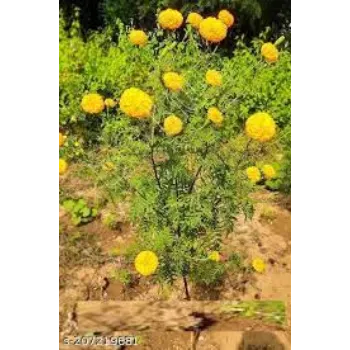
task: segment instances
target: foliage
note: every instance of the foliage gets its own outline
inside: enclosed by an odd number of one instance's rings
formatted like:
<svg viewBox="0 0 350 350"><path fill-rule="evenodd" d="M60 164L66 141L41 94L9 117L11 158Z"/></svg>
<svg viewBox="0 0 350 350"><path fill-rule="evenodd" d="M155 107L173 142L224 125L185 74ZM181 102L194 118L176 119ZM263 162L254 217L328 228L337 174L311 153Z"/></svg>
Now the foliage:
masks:
<svg viewBox="0 0 350 350"><path fill-rule="evenodd" d="M128 287L129 286L133 283L133 277L131 273L126 269L117 269L119 270L115 270L111 273L110 278L113 280L121 282L124 286Z"/></svg>
<svg viewBox="0 0 350 350"><path fill-rule="evenodd" d="M204 16L216 15L220 9L227 9L234 13L236 18L235 25L235 33L239 34L243 33L249 37L255 36L267 26L272 27L274 33L278 36L280 31L284 34L291 31L289 27L291 7L290 0L185 0L135 0L131 1L125 0L95 0L87 2L82 0L60 0L60 8L64 10L66 18L71 18L75 7L81 8L80 18L85 32L91 29L96 29L104 24L114 26L118 18L124 23L132 24L138 27L149 28L154 28L156 14L156 10L163 9L169 7L179 9L186 15L193 11L201 13Z"/></svg>
<svg viewBox="0 0 350 350"><path fill-rule="evenodd" d="M255 188L245 175L245 169L258 161L271 161L276 151L283 152L283 145L278 136L270 143L262 144L246 137L243 126L250 115L263 111L271 114L281 132L290 125L290 52L280 51L278 63L267 64L260 55L261 46L266 39L266 32L248 48L240 40L232 57L223 58L198 37L198 33L189 27L185 31L185 38L159 29L148 34L149 40L145 47L134 46L128 39L129 28L118 22L118 41L114 41L114 31L110 27L101 33L93 33L85 43L79 35L79 25L75 22L68 33L63 28L64 24L61 18L60 43L60 125L65 134L77 136L85 148L84 161L97 186L104 188L112 201L123 200L130 202L131 219L138 229L138 243L130 255L133 260L140 251L153 251L158 257L157 279L170 282L181 275L185 283L187 277L204 284L218 284L225 271L222 264L208 260L208 252L215 250L220 251L222 234L232 230L238 214L243 212L249 218L252 214L252 204L248 194ZM81 110L82 98L92 92L117 101L134 87L133 98L123 98L121 108L106 108L95 116ZM171 91L164 84L162 77L166 72L175 72L184 77L184 83L180 91ZM78 223L92 219L94 212L81 201L77 210L71 200L68 205ZM206 83L206 74L209 69L220 71L222 78L221 86L211 86ZM207 119L208 110L214 106L224 117L216 124ZM140 113L139 107L144 103L134 104L136 100L147 101L147 110ZM174 115L170 128L164 123L170 115ZM152 98L153 110L149 100L148 95Z"/></svg>
<svg viewBox="0 0 350 350"><path fill-rule="evenodd" d="M194 268L191 269L191 273L190 277L193 282L198 285L214 287L220 285L223 281L226 272L225 265L211 260L203 260L195 264Z"/></svg>
<svg viewBox="0 0 350 350"><path fill-rule="evenodd" d="M73 224L77 226L81 224L83 224L87 223L91 221L96 217L97 213L97 209L95 208L90 208L84 199L75 200L71 199L70 199L63 201L63 206L71 215L71 219Z"/></svg>
<svg viewBox="0 0 350 350"><path fill-rule="evenodd" d="M248 301L236 303L227 303L221 308L224 313L236 315L240 317L251 319L258 318L270 323L273 324L283 325L286 321L286 307L284 302L271 300L272 301Z"/></svg>

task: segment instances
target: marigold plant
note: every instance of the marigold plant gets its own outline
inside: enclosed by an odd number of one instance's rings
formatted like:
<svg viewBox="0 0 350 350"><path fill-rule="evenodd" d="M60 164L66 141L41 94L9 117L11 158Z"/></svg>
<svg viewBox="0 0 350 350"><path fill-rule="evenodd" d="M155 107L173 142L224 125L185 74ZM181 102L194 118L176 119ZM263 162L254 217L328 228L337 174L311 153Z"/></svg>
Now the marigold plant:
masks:
<svg viewBox="0 0 350 350"><path fill-rule="evenodd" d="M217 86L221 86L223 81L222 74L219 72L215 70L208 70L206 73L206 81L208 85Z"/></svg>
<svg viewBox="0 0 350 350"><path fill-rule="evenodd" d="M92 94L85 95L82 100L81 103L81 108L82 108L84 112L91 114L98 114L102 112L104 110L105 106L104 101L102 96L96 93L90 93Z"/></svg>
<svg viewBox="0 0 350 350"><path fill-rule="evenodd" d="M149 276L155 273L159 264L157 255L154 252L150 251L141 251L137 256L134 263L136 269L141 275L145 276Z"/></svg>
<svg viewBox="0 0 350 350"><path fill-rule="evenodd" d="M261 48L261 54L265 59L268 63L273 63L277 61L279 56L279 53L277 48L273 43L269 42L270 43L264 43Z"/></svg>
<svg viewBox="0 0 350 350"><path fill-rule="evenodd" d="M111 98L107 98L105 101L105 106L108 108L114 108L116 106L116 102L112 99Z"/></svg>
<svg viewBox="0 0 350 350"><path fill-rule="evenodd" d="M61 175L65 174L68 168L68 166L67 162L63 159L59 159L59 175Z"/></svg>
<svg viewBox="0 0 350 350"><path fill-rule="evenodd" d="M59 147L63 146L63 145L65 141L65 136L61 133L59 133Z"/></svg>
<svg viewBox="0 0 350 350"><path fill-rule="evenodd" d="M234 22L234 16L227 10L221 10L218 15L218 19L219 19L229 28L233 26Z"/></svg>
<svg viewBox="0 0 350 350"><path fill-rule="evenodd" d="M181 133L183 129L183 124L182 120L178 117L174 115L170 115L172 116L167 117L164 122L164 130L167 136L175 136Z"/></svg>
<svg viewBox="0 0 350 350"><path fill-rule="evenodd" d="M264 272L266 268L266 264L265 263L262 259L258 258L254 258L252 262L252 266L256 272L261 273L263 273Z"/></svg>
<svg viewBox="0 0 350 350"><path fill-rule="evenodd" d="M160 12L158 17L158 21L161 27L164 29L174 30L180 28L183 22L183 18L182 14L178 11L173 9L167 9L165 10Z"/></svg>
<svg viewBox="0 0 350 350"><path fill-rule="evenodd" d="M268 113L262 112L258 112L248 118L246 122L245 130L247 135L251 138L258 141L262 142L266 142L271 140L275 136L276 132L276 125L272 117Z"/></svg>
<svg viewBox="0 0 350 350"><path fill-rule="evenodd" d="M223 122L224 118L221 112L218 108L214 107L210 107L208 111L208 119L214 123L215 124L220 126Z"/></svg>
<svg viewBox="0 0 350 350"><path fill-rule="evenodd" d="M276 176L276 171L272 165L267 164L262 167L262 171L265 178L265 179L270 180L275 178Z"/></svg>
<svg viewBox="0 0 350 350"><path fill-rule="evenodd" d="M220 20L213 17L209 17L201 21L199 31L202 37L206 40L213 43L218 43L225 39L227 35L227 26Z"/></svg>
<svg viewBox="0 0 350 350"><path fill-rule="evenodd" d="M151 114L153 106L153 102L151 98L148 94L137 88L130 88L125 90L121 96L120 101L120 107L123 112L129 116L135 118L141 119L149 117Z"/></svg>
<svg viewBox="0 0 350 350"><path fill-rule="evenodd" d="M252 166L248 168L247 167L246 172L247 176L251 182L256 183L260 181L261 179L261 175L260 171L257 167L253 166Z"/></svg>
<svg viewBox="0 0 350 350"><path fill-rule="evenodd" d="M164 84L169 90L174 91L178 91L182 90L184 86L185 80L183 76L174 72L168 72L163 75L163 80Z"/></svg>
<svg viewBox="0 0 350 350"><path fill-rule="evenodd" d="M190 24L190 25L196 29L199 29L200 25L201 21L202 23L203 18L200 14L193 12L191 12L188 16L186 22Z"/></svg>
<svg viewBox="0 0 350 350"><path fill-rule="evenodd" d="M210 253L208 257L210 260L218 262L220 261L220 253L218 251L214 251Z"/></svg>
<svg viewBox="0 0 350 350"><path fill-rule="evenodd" d="M256 189L245 172L250 165L276 161L276 154L284 153L284 144L281 140L290 124L290 84L289 79L290 53L284 49L275 65L267 65L260 57L261 40L255 40L249 48L239 41L233 54L225 57L220 45L209 49L191 28L185 27L181 33L167 33L157 28L141 51L131 45L127 28L119 22L117 41L114 32L107 29L83 39L76 34L60 32L60 128L69 134L69 139L60 151L60 157L72 162L84 158L82 176L86 173L106 198L112 209L115 203L126 203L128 218L135 228L136 240L134 249L127 257L129 262L136 262L139 252L154 252L153 267L148 270L135 263L136 270L141 274L156 273L154 281L171 283L181 279L186 297L191 298L189 283L197 283L204 274L208 286L218 281L225 271L225 262L219 264L208 258L211 253L222 251L224 235L233 232L237 216L242 214L251 219L254 205L249 194ZM99 118L92 118L79 105L86 91L98 91L104 96L112 96L118 100L119 108L107 108L99 113ZM220 19L206 20L200 22L201 35L218 42L227 36L227 27ZM182 25L182 14L159 14L160 27L173 30ZM180 72L186 81L171 80L182 87L178 93L172 93L163 78L165 72ZM208 112L214 105L225 119L222 123L218 112L208 122ZM274 117L264 112L249 116L263 108ZM258 144L273 140L269 145Z"/></svg>
<svg viewBox="0 0 350 350"><path fill-rule="evenodd" d="M147 44L148 40L147 34L142 30L132 30L129 34L129 39L131 43L137 46L143 47Z"/></svg>

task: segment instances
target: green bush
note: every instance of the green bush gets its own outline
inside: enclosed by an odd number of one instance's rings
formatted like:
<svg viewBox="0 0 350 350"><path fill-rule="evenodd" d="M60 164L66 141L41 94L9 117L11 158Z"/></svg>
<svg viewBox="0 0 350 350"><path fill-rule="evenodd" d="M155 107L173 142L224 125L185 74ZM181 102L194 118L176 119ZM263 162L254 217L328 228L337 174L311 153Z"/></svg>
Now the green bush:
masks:
<svg viewBox="0 0 350 350"><path fill-rule="evenodd" d="M290 124L290 53L283 50L277 63L268 65L259 54L264 36L253 42L250 48L239 42L231 58L223 57L212 47L205 44L189 26L180 41L176 33L169 33L159 30L149 33L149 44L141 48L133 46L128 39L128 28L118 23L118 41L114 41L113 29L107 28L103 33L93 33L85 43L78 34L80 28L75 24L69 33L60 30L60 125L66 135L79 138L86 151L84 162L96 184L105 189L112 201L127 200L130 204L130 216L138 230L139 237L133 258L140 250L152 250L159 258L158 279L167 282L181 276L186 287L188 277L209 284L219 281L224 271L220 264L214 265L208 258L209 251L220 250L222 234L232 230L237 216L242 212L249 218L252 214L252 203L248 195L256 188L247 179L245 169L258 161L271 161L277 152L283 152L283 144L279 138L268 144L261 144L255 141L251 142L244 133L244 124L248 117L255 112L266 111L272 115L277 124L279 136ZM97 115L89 115L81 109L80 104L83 96L88 93L98 93L104 97L119 100L124 91L132 87L137 87L152 96L154 107L152 117L144 120L127 117L119 107L106 109ZM170 92L163 84L162 75L170 71L181 73L186 82L182 92ZM176 115L183 121L183 133L174 137L168 136L164 131L164 119L172 114ZM218 69L223 77L223 85L219 87L207 86L205 76L208 69ZM219 127L207 120L207 110L215 106L224 114L224 123ZM216 267L214 275L198 275L198 271Z"/></svg>
<svg viewBox="0 0 350 350"><path fill-rule="evenodd" d="M201 13L203 16L216 15L220 9L227 9L233 12L236 17L236 21L234 35L239 35L243 34L249 38L255 36L267 26L271 27L276 38L280 35L290 33L289 25L290 21L291 7L290 0L185 0L135 0L131 1L125 0L95 0L91 1L75 0L60 0L60 7L64 12L67 19L71 19L74 15L74 8L77 7L81 9L79 17L85 33L92 29L96 29L104 25L111 26L115 26L117 18L124 23L150 29L155 27L156 14L157 10L164 9L168 7L179 9L186 16L189 12L194 11Z"/></svg>

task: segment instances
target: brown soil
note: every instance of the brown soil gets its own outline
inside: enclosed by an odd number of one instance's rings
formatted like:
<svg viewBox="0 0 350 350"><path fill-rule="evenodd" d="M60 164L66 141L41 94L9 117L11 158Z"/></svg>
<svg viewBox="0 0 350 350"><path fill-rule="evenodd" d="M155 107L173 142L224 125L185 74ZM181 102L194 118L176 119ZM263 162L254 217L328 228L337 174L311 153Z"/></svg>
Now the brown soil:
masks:
<svg viewBox="0 0 350 350"><path fill-rule="evenodd" d="M234 281L226 281L224 285L215 295L222 300L251 300L255 299L270 300L283 300L287 306L287 326L280 336L290 342L290 335L291 319L290 312L291 294L291 223L290 200L277 194L265 191L255 195L256 211L251 221L245 221L243 217L239 217L235 231L227 236L224 243L225 253L240 252L248 264L255 257L261 257L267 264L267 271L262 274L255 273L246 280L246 276L234 276ZM136 279L130 288L123 286L121 282L110 279L111 274L121 266L122 262L108 254L112 248L124 248L133 241L133 229L129 224L124 222L118 229L112 230L103 225L99 217L89 224L76 228L71 225L69 215L60 207L60 227L70 233L77 231L93 235L96 239L96 245L102 250L91 262L69 268L60 267L60 285L63 280L60 290L60 312L61 328L67 313L79 300L159 300L165 298L169 300L183 300L181 281L176 282L172 289L165 291L160 287L145 279ZM252 321L243 320L231 325L231 334L223 332L222 328L212 329L211 333L206 331L202 333L197 345L197 349L246 349L243 347L235 347L224 344L224 339L237 337L242 340L243 332L232 332L234 330L251 331L257 328ZM185 333L158 334L148 334L147 342L137 348L158 350L175 349L190 349L188 341L189 334ZM82 181L73 184L66 180L64 186L74 189L76 196L82 196L91 201L99 200L100 196L96 189L90 190L89 184ZM110 280L103 296L103 281L107 276ZM265 329L257 329L271 331L267 325ZM226 344L231 344L229 339Z"/></svg>

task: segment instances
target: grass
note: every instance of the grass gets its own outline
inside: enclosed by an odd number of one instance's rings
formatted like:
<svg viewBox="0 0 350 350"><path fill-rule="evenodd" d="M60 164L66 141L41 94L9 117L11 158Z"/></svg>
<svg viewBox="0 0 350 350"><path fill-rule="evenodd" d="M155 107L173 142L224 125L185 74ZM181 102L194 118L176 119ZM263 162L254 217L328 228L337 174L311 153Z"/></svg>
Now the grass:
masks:
<svg viewBox="0 0 350 350"><path fill-rule="evenodd" d="M236 303L232 302L228 303L223 306L221 311L226 314L231 314L238 317L249 319L259 319L265 322L272 324L281 325L285 324L286 318L286 308L284 302L280 301L248 301Z"/></svg>
<svg viewBox="0 0 350 350"><path fill-rule="evenodd" d="M276 210L272 207L268 206L264 206L262 209L260 216L260 219L267 222L271 224L277 217L277 215Z"/></svg>

